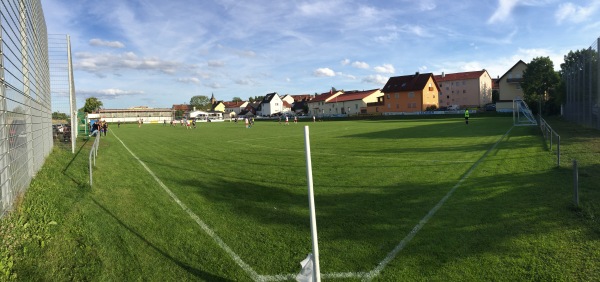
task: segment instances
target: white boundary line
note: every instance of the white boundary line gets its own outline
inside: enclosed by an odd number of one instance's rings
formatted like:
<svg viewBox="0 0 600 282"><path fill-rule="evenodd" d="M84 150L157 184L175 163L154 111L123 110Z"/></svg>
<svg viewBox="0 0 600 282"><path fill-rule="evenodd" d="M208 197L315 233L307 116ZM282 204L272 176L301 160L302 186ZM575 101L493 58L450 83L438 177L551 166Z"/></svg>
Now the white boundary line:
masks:
<svg viewBox="0 0 600 282"><path fill-rule="evenodd" d="M454 192L472 173L486 157L511 131L515 127L513 126L491 147L477 160L465 174L452 188L419 222L381 262L372 270L368 272L354 272L328 273L322 274L324 278L338 279L343 278L362 278L363 281L370 281L380 274L381 272L415 236L429 220L442 206L450 197ZM260 275L255 271L236 254L216 233L182 202L178 198L146 165L146 164L137 157L124 143L121 139L112 132L117 139L125 148L148 172L171 197L202 229L207 234L255 281L283 281L295 279L297 274Z"/></svg>
<svg viewBox="0 0 600 282"><path fill-rule="evenodd" d="M397 255L414 237L429 220L442 206L459 186L463 183L486 157L510 132L515 127L511 127L494 145L487 150L477 162L475 162L467 172L453 187L420 221L400 242L380 263L363 278L363 281L369 281L376 277Z"/></svg>
<svg viewBox="0 0 600 282"><path fill-rule="evenodd" d="M201 227L203 231L213 239L235 262L239 266L255 281L262 281L261 276L255 271L236 254L216 233L180 200L147 166L144 162L139 159L124 143L120 138L113 133L113 135L125 148L146 170L154 179L185 212Z"/></svg>

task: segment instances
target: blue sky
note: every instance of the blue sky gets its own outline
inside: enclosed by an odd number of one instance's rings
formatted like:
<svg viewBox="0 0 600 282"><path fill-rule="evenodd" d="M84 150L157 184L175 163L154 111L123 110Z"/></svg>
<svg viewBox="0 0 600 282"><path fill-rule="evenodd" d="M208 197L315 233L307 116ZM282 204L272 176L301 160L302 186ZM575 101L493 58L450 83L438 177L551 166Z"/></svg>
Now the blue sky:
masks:
<svg viewBox="0 0 600 282"><path fill-rule="evenodd" d="M537 56L550 56L558 70L567 51L588 48L600 35L600 0L582 1L536 0L483 0L473 1L419 0L356 1L336 0L321 1L221 0L42 0L49 34L70 34L71 40L78 107L90 96L99 98L106 108L126 108L134 106L169 108L174 104L188 103L193 95L215 95L216 99L228 101L235 97L247 98L273 92L284 94L309 94L326 92L331 88L354 90L381 88L390 76L408 75L417 71L438 74L486 69L492 77L501 76L520 59L527 63Z"/></svg>

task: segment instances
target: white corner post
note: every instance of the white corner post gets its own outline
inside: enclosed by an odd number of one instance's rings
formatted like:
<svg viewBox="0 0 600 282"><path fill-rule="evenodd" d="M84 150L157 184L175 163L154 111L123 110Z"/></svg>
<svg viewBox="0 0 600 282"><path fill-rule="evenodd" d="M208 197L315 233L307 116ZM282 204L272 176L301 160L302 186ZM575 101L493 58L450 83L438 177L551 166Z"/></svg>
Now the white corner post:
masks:
<svg viewBox="0 0 600 282"><path fill-rule="evenodd" d="M313 269L314 281L319 282L321 281L320 272L319 258L318 243L317 230L315 208L314 200L313 181L312 172L311 153L310 149L309 126L305 126L304 129L307 172L308 194L309 201L311 233L313 254Z"/></svg>

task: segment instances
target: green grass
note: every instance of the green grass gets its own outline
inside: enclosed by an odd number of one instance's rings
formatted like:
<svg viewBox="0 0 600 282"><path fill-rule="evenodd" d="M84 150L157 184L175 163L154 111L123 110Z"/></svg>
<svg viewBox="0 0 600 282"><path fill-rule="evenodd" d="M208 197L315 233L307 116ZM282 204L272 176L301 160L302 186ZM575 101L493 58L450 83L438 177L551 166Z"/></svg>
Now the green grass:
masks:
<svg viewBox="0 0 600 282"><path fill-rule="evenodd" d="M512 125L510 117L474 116L467 127L460 118L336 121L280 125L276 122L259 121L249 130L241 123L202 123L196 130L158 125L110 127L113 133L102 139L94 175L94 187L87 185L87 155L92 140L83 144L76 156L57 148L38 174L18 210L2 219L2 235L14 238L8 246L0 249L3 277L24 280L206 280L248 281L252 279L165 191L115 137L120 139L173 193L260 276L299 273L299 263L311 250L304 147L303 126L309 124L322 273L368 272L374 269L454 186L452 195L375 279L382 281L419 280L593 280L600 276L600 229L596 216L599 212L597 184L600 167L598 132L580 129L558 120L550 121L559 133L564 129L562 146L564 165L559 169L536 128L516 126L503 138ZM572 187L569 158L580 158L582 206L576 209L571 203Z"/></svg>

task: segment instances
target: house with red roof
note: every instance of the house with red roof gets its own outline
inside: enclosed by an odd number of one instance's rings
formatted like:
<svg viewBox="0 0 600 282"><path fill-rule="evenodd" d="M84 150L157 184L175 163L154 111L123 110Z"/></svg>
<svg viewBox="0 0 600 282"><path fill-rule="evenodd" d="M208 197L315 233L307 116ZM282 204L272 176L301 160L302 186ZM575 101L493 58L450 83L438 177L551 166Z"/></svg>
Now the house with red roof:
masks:
<svg viewBox="0 0 600 282"><path fill-rule="evenodd" d="M328 92L316 95L313 99L307 102L308 112L309 115L319 116L331 114L331 105L326 105L326 103L335 98L343 93L342 91Z"/></svg>
<svg viewBox="0 0 600 282"><path fill-rule="evenodd" d="M452 105L457 105L462 108L473 107L482 107L492 102L492 96L493 82L491 77L487 71L485 69L477 71L454 73L447 74L443 73L434 77L440 89L439 98L439 107L446 107Z"/></svg>
<svg viewBox="0 0 600 282"><path fill-rule="evenodd" d="M230 101L232 102L223 102L225 106L225 111L224 109L225 114L230 116L233 117L237 116L248 104L248 102L246 101L242 101L236 102Z"/></svg>
<svg viewBox="0 0 600 282"><path fill-rule="evenodd" d="M440 90L432 73L421 73L417 72L413 75L390 77L388 81L381 91L384 93L384 113L409 113L426 111L427 107L434 106L439 107L439 102L438 97Z"/></svg>
<svg viewBox="0 0 600 282"><path fill-rule="evenodd" d="M329 114L343 114L354 115L362 113L367 113L367 103L377 102L378 98L384 96L380 89L372 89L370 90L364 90L344 91L343 94L339 95L333 99L330 99L326 104L329 109Z"/></svg>

